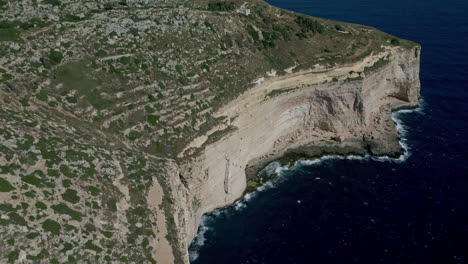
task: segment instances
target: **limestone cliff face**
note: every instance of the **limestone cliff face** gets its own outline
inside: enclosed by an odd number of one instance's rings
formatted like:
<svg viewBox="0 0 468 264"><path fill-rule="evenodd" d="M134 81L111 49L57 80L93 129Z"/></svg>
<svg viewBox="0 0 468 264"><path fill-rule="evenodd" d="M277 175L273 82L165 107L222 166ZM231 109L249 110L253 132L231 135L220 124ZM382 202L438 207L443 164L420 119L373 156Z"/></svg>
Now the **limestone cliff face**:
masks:
<svg viewBox="0 0 468 264"><path fill-rule="evenodd" d="M420 46L409 49L389 47L383 52L368 57L360 62L331 69L316 68L306 72L301 72L272 78L257 85L216 113L217 117L225 117L225 127L232 127L219 139L213 143L202 145L207 137L197 139L191 147L199 147L203 149L198 156L189 158L179 155L187 162L172 166L170 170L175 202L178 208L175 222L179 229L180 246L186 250L197 231L201 215L205 213L230 204L242 196L246 186L246 178L252 176L267 163L282 156L287 150L316 142L325 142L331 138L341 142L358 142L363 147L367 146L374 155L397 154L400 150L397 132L391 118L392 108L417 106L419 95L419 64Z"/></svg>

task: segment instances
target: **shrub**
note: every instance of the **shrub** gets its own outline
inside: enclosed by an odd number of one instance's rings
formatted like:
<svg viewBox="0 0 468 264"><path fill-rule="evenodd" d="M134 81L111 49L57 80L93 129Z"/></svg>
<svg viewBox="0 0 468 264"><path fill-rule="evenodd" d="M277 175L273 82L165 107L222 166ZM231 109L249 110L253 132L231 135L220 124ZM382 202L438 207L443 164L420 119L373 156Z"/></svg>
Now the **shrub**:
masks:
<svg viewBox="0 0 468 264"><path fill-rule="evenodd" d="M70 216L71 218L75 220L80 221L82 220L82 213L78 211L74 210L70 208L65 204L63 203L62 203L55 205L51 206L55 213L61 214L65 214Z"/></svg>
<svg viewBox="0 0 468 264"><path fill-rule="evenodd" d="M28 233L26 236L26 238L31 239L33 239L39 236L40 234L37 232L31 232L33 233Z"/></svg>
<svg viewBox="0 0 468 264"><path fill-rule="evenodd" d="M323 25L316 20L311 19L306 17L300 16L298 16L295 21L301 27L303 31L307 32L308 31L315 33L320 33L320 34L324 32L325 28Z"/></svg>
<svg viewBox="0 0 468 264"><path fill-rule="evenodd" d="M140 133L137 131L132 131L130 132L129 132L128 136L129 140L133 141L141 137L141 133Z"/></svg>
<svg viewBox="0 0 468 264"><path fill-rule="evenodd" d="M54 6L60 6L61 4L60 0L44 0L43 2L44 4L48 4Z"/></svg>
<svg viewBox="0 0 468 264"><path fill-rule="evenodd" d="M183 67L181 66L183 65L177 64L175 67L176 71L180 74L182 74Z"/></svg>
<svg viewBox="0 0 468 264"><path fill-rule="evenodd" d="M19 250L14 250L9 253L7 257L8 257L8 263L15 263L19 256Z"/></svg>
<svg viewBox="0 0 468 264"><path fill-rule="evenodd" d="M48 169L47 174L52 177L58 177L60 176L60 172L58 170L54 169Z"/></svg>
<svg viewBox="0 0 468 264"><path fill-rule="evenodd" d="M78 203L80 201L80 197L77 195L77 191L76 190L68 189L61 195L64 200L74 204Z"/></svg>
<svg viewBox="0 0 468 264"><path fill-rule="evenodd" d="M104 50L101 49L97 51L95 55L99 57L104 57L108 55L108 53Z"/></svg>
<svg viewBox="0 0 468 264"><path fill-rule="evenodd" d="M14 212L10 212L8 215L10 223L13 224L24 226L27 226L27 223L23 217Z"/></svg>
<svg viewBox="0 0 468 264"><path fill-rule="evenodd" d="M400 44L400 41L398 39L392 38L394 39L391 39L390 43L393 45L395 45L395 46Z"/></svg>
<svg viewBox="0 0 468 264"><path fill-rule="evenodd" d="M211 2L209 3L208 4L208 10L213 11L231 11L235 10L236 6L235 6L234 2Z"/></svg>
<svg viewBox="0 0 468 264"><path fill-rule="evenodd" d="M113 235L113 233L109 231L101 231L103 235L107 238L111 238Z"/></svg>
<svg viewBox="0 0 468 264"><path fill-rule="evenodd" d="M129 64L131 62L131 58L127 56L126 57L122 57L118 60L123 64Z"/></svg>
<svg viewBox="0 0 468 264"><path fill-rule="evenodd" d="M2 21L0 21L0 41L17 41L20 39L19 36L19 31L10 23Z"/></svg>
<svg viewBox="0 0 468 264"><path fill-rule="evenodd" d="M72 104L76 104L78 101L76 97L74 96L68 96L65 98L68 103Z"/></svg>
<svg viewBox="0 0 468 264"><path fill-rule="evenodd" d="M87 249L92 250L98 253L100 253L102 250L103 249L98 246L94 244L93 244L91 240L89 240L85 243L85 247L83 248Z"/></svg>
<svg viewBox="0 0 468 264"><path fill-rule="evenodd" d="M63 54L61 52L57 51L51 49L49 54L49 58L52 65L55 65L60 64L63 58Z"/></svg>
<svg viewBox="0 0 468 264"><path fill-rule="evenodd" d="M97 187L93 186L89 186L88 189L88 191L92 194L90 195L96 196L102 191Z"/></svg>
<svg viewBox="0 0 468 264"><path fill-rule="evenodd" d="M43 187L44 185L44 183L42 179L34 177L35 176L25 176L21 178L22 181L29 184L33 185L37 187Z"/></svg>
<svg viewBox="0 0 468 264"><path fill-rule="evenodd" d="M23 98L19 100L21 101L20 102L22 105L23 106L25 107L30 106L29 101L27 98Z"/></svg>
<svg viewBox="0 0 468 264"><path fill-rule="evenodd" d="M16 211L16 210L11 204L3 203L1 204L0 205L0 211L9 212Z"/></svg>
<svg viewBox="0 0 468 264"><path fill-rule="evenodd" d="M55 107L58 106L58 103L55 101L51 101L47 104L51 107Z"/></svg>
<svg viewBox="0 0 468 264"><path fill-rule="evenodd" d="M39 202L36 202L35 206L40 209L45 210L47 209L46 203L45 205L43 202L37 201Z"/></svg>
<svg viewBox="0 0 468 264"><path fill-rule="evenodd" d="M260 37L259 39L259 35L257 31L258 30L254 30L256 29L252 27L254 26L248 25L246 31L247 29L247 31L256 43L256 41L259 41Z"/></svg>
<svg viewBox="0 0 468 264"><path fill-rule="evenodd" d="M147 118L148 123L149 123L154 126L156 126L158 123L160 117L157 115L148 115Z"/></svg>
<svg viewBox="0 0 468 264"><path fill-rule="evenodd" d="M44 259L45 256L47 252L44 248L42 251L41 249L41 252L36 255L27 255L27 259L30 260L32 260L34 262Z"/></svg>
<svg viewBox="0 0 468 264"><path fill-rule="evenodd" d="M15 186L14 188L10 183L10 182L3 178L0 178L0 192L9 192L15 190Z"/></svg>
<svg viewBox="0 0 468 264"><path fill-rule="evenodd" d="M48 232L52 233L54 235L59 235L61 231L61 225L57 222L53 220L49 219L46 219L42 224L43 229Z"/></svg>
<svg viewBox="0 0 468 264"><path fill-rule="evenodd" d="M154 113L155 111L155 109L150 106L146 105L145 107L145 111L149 113Z"/></svg>
<svg viewBox="0 0 468 264"><path fill-rule="evenodd" d="M48 100L48 95L45 93L41 91L41 92L36 95L36 98L40 100L40 101L47 102Z"/></svg>

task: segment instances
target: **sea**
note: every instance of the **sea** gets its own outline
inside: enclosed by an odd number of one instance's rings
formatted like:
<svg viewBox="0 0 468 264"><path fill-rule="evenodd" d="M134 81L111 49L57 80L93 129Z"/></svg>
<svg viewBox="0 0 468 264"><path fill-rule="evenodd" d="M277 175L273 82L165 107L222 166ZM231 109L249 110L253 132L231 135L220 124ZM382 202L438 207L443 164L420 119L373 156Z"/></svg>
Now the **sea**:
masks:
<svg viewBox="0 0 468 264"><path fill-rule="evenodd" d="M468 263L468 0L266 0L271 4L278 7L323 18L373 26L383 31L421 44L421 106L412 112L407 110L394 113L393 118L397 125L406 154L399 159L349 158L345 159L327 158L311 162L301 162L291 169L273 167L281 176L229 207L204 215L196 237L189 248L191 264L287 264L382 263L435 264Z"/></svg>

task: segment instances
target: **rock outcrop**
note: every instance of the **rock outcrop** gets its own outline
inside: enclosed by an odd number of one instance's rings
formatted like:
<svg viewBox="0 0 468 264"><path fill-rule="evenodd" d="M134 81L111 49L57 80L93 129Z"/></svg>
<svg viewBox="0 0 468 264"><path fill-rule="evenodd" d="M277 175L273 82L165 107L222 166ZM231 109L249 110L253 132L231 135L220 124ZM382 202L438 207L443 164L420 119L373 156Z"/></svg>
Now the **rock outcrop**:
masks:
<svg viewBox="0 0 468 264"><path fill-rule="evenodd" d="M417 107L420 87L419 76L419 63L420 47L416 46L411 49L388 47L382 53L369 56L362 61L349 65L344 65L330 69L317 69L271 78L257 85L217 112L217 116L226 118L225 125L231 129L210 131L211 134L197 140L191 147L204 146L197 155L189 156L179 155L185 162L171 168L174 197L178 206L176 212L180 246L187 249L196 233L201 215L232 203L243 195L248 177L253 177L263 166L285 154L288 150L307 145L326 142L331 140L343 145L352 144L368 149L374 155L399 155L401 148L398 142L398 135L391 118L392 110L403 107ZM222 137L210 144L209 137L217 133L221 133Z"/></svg>

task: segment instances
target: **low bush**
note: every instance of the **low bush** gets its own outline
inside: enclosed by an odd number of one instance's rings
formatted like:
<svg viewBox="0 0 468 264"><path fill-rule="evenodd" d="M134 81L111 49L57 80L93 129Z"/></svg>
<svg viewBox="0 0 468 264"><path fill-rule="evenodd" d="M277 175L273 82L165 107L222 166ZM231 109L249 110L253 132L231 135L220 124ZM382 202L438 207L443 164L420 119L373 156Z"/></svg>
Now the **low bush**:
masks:
<svg viewBox="0 0 468 264"><path fill-rule="evenodd" d="M209 3L208 4L208 10L213 11L231 11L235 10L236 6L235 6L234 2L211 2Z"/></svg>

